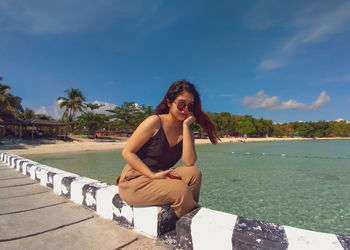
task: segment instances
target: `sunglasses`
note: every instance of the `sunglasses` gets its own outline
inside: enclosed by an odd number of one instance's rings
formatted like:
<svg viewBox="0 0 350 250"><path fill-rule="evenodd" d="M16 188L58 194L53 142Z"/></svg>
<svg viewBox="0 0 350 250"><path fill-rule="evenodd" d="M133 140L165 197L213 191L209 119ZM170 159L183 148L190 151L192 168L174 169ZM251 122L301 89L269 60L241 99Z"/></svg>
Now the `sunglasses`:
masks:
<svg viewBox="0 0 350 250"><path fill-rule="evenodd" d="M193 112L194 110L194 104L192 103L186 104L185 102L179 101L181 102L176 102L178 103L174 102L177 104L177 108L179 111L183 111L186 107L186 105L189 112Z"/></svg>

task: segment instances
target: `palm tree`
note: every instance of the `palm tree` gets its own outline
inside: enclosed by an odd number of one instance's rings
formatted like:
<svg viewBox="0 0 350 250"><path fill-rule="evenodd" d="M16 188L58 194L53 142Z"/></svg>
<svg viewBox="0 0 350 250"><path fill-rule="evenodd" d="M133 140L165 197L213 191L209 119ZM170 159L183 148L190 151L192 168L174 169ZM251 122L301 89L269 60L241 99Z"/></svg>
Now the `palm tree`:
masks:
<svg viewBox="0 0 350 250"><path fill-rule="evenodd" d="M11 88L9 87L11 86L1 84L1 77L0 80L0 101L3 103L5 101L6 97L9 93Z"/></svg>
<svg viewBox="0 0 350 250"><path fill-rule="evenodd" d="M25 109L23 112L24 113L19 114L18 117L24 120L29 120L36 117L35 113L32 109L26 108Z"/></svg>
<svg viewBox="0 0 350 250"><path fill-rule="evenodd" d="M92 111L96 109L98 109L104 106L106 104L91 103L85 103L86 107L90 109Z"/></svg>
<svg viewBox="0 0 350 250"><path fill-rule="evenodd" d="M57 100L59 103L60 108L65 108L65 110L62 116L63 121L64 119L68 120L68 122L72 122L73 118L77 111L84 113L84 109L86 108L84 104L85 98L81 91L79 89L75 88L70 88L72 89L67 89L64 91L67 95L67 97L58 97Z"/></svg>
<svg viewBox="0 0 350 250"><path fill-rule="evenodd" d="M112 113L114 113L108 117L111 119L116 118L118 122L117 122L120 128L123 129L136 129L136 128L143 119L146 118L145 114L146 112L150 113L151 109L150 108L146 108L144 105L140 106L138 105L134 102L124 102L120 107L116 106L114 109L110 110L105 110Z"/></svg>
<svg viewBox="0 0 350 250"><path fill-rule="evenodd" d="M0 77L0 111L6 113L23 112L23 109L21 104L22 98L18 96L15 96L10 93L11 87L7 85L3 84L1 84L2 80L2 77Z"/></svg>

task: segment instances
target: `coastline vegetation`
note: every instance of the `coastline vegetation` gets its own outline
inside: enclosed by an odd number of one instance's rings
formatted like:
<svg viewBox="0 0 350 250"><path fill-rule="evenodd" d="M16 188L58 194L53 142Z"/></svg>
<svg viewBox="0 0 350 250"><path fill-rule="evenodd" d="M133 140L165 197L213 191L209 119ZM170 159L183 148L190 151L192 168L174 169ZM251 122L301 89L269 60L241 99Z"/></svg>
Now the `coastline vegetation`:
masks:
<svg viewBox="0 0 350 250"><path fill-rule="evenodd" d="M137 127L140 122L153 113L153 109L151 106L139 105L134 102L125 102L111 110L107 110L108 114L104 114L93 112L104 105L93 103L87 103L81 90L74 88L64 90L66 97L61 96L57 98L60 108L65 109L62 116L58 121L66 123L70 133L79 134L86 134L90 136L96 136L96 131L103 135L107 135L112 131L126 131L130 134ZM350 124L343 121L292 122L281 124L275 124L270 120L266 120L262 118L257 119L249 115L234 115L228 112L214 113L207 113L216 125L218 132L221 137L229 136L266 137L350 137ZM50 120L56 120L44 114L37 114L32 110L28 108L23 109L21 97L10 94L11 87L2 83L2 77L0 77L0 124L1 122L1 116L8 115L20 120L26 120L43 117ZM203 136L203 132L198 124L194 123L191 128ZM6 127L2 134L6 135Z"/></svg>

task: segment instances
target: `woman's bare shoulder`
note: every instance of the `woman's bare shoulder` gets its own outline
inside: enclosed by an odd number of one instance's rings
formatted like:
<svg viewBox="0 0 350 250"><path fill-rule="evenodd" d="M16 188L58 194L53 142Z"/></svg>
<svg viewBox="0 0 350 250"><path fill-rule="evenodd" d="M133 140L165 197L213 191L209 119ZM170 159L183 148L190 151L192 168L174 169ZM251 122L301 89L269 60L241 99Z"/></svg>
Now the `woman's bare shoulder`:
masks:
<svg viewBox="0 0 350 250"><path fill-rule="evenodd" d="M159 117L155 115L151 116L147 117L137 128L131 136L127 143L127 144L124 149L125 150L137 151L147 140L155 134L155 131L159 131L160 125Z"/></svg>
<svg viewBox="0 0 350 250"><path fill-rule="evenodd" d="M154 129L159 129L160 125L160 117L157 115L152 115L148 117L141 123L142 127L144 127Z"/></svg>

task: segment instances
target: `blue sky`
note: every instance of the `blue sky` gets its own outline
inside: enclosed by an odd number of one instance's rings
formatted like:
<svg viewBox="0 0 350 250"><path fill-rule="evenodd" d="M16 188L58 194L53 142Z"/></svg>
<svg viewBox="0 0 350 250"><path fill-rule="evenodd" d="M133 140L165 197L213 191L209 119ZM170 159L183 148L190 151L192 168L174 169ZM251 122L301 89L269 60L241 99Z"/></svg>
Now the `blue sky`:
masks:
<svg viewBox="0 0 350 250"><path fill-rule="evenodd" d="M0 74L3 78L3 83L11 86L13 94L23 97L23 106L53 116L60 115L55 98L64 95L64 90L71 87L79 88L90 102L96 101L106 103L105 108L119 105L125 101L134 101L140 104L157 106L171 82L180 79L186 79L197 85L202 98L204 110L211 112L229 112L233 114L252 115L257 118L271 119L275 122L333 120L340 118L350 121L350 0L308 1L190 1L170 1L64 0L57 1L39 0L0 0Z"/></svg>

